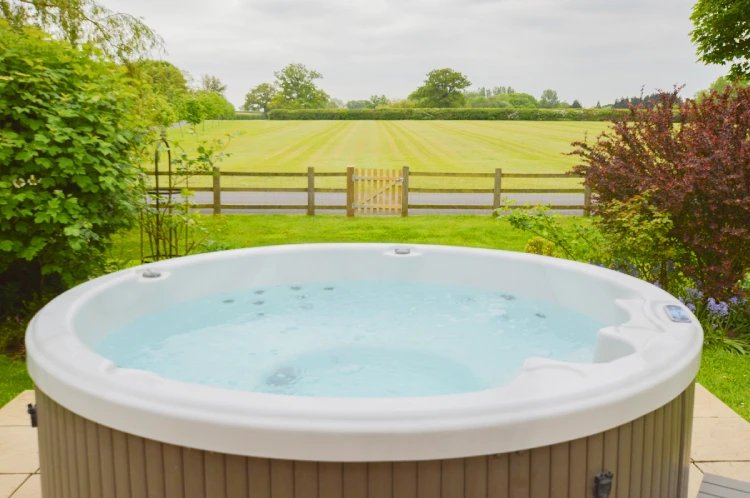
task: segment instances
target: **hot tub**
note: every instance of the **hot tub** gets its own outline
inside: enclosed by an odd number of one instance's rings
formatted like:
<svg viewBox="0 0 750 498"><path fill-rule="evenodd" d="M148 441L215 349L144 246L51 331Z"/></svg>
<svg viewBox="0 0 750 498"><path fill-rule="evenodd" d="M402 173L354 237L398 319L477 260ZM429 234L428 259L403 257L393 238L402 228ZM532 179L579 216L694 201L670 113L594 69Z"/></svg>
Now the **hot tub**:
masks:
<svg viewBox="0 0 750 498"><path fill-rule="evenodd" d="M687 488L694 381L700 362L703 333L695 317L669 294L647 283L613 271L564 260L511 252L452 247L384 244L325 244L257 248L186 257L125 270L84 283L53 300L31 322L26 339L29 370L37 389L42 485L45 498L187 498L570 497L684 498Z"/></svg>

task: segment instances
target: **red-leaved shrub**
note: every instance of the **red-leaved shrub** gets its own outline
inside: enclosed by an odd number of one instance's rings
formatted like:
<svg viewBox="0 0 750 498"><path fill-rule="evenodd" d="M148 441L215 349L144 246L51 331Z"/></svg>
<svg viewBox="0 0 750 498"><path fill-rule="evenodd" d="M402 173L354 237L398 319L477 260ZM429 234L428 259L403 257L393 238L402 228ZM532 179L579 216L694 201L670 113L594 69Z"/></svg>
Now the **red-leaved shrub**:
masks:
<svg viewBox="0 0 750 498"><path fill-rule="evenodd" d="M576 142L573 154L583 157L584 163L573 170L586 175L586 183L595 193L597 201L601 206L615 200L625 202L637 195L650 191L653 205L661 212L668 214L674 224L670 234L684 248L679 267L696 281L706 295L722 299L740 293L739 284L750 269L750 88L729 87L721 92L714 91L700 102L689 100L679 103L678 89L671 93L661 93L658 104L650 110L644 106L634 107L625 119L614 122L611 130L603 133L594 143ZM606 209L598 213L606 216Z"/></svg>

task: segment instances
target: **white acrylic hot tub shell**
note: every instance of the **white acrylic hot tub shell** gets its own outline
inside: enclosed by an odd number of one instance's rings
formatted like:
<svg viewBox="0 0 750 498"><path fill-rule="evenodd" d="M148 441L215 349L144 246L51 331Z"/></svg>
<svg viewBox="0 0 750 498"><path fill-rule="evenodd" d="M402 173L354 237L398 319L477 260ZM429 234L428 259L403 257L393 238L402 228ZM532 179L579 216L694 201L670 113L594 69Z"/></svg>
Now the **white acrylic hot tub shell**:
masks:
<svg viewBox="0 0 750 498"><path fill-rule="evenodd" d="M662 307L680 302L656 287L620 273L565 260L511 252L452 247L385 244L324 244L271 247L221 252L176 259L125 270L87 282L54 299L32 320L26 337L29 372L38 387L64 407L99 424L150 439L209 451L269 458L326 461L388 461L455 458L515 451L586 437L623 424L659 408L681 394L693 381L698 371L703 335L696 319L686 310L693 323L673 323ZM228 390L173 381L145 371L122 369L90 350L105 334L142 314L150 313L176 302L253 286L339 279L395 279L473 285L554 301L609 323L620 324L601 331L596 348L597 364L571 364L530 357L516 381L495 389L467 394L416 398L372 399L297 397ZM147 267L161 272L161 278L147 279L141 275ZM410 247L409 256L395 255L395 247Z"/></svg>

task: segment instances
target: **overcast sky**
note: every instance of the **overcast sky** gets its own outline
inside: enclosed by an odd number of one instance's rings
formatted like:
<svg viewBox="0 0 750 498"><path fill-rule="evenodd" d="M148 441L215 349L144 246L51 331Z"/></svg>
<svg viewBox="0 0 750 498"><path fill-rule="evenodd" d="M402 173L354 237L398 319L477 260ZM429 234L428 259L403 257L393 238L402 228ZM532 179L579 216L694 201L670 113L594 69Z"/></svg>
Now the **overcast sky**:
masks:
<svg viewBox="0 0 750 498"><path fill-rule="evenodd" d="M555 89L562 100L580 99L584 106L611 103L615 98L638 94L643 85L648 93L658 88L669 89L675 84L686 84L685 94L690 96L726 72L722 67L699 64L689 37L692 0L178 0L102 0L109 8L141 17L165 39L167 53L161 56L197 78L204 73L216 75L228 85L227 96L235 105L242 105L246 91L260 83L273 80L273 73L290 62L300 62L324 74L320 86L333 97L345 100L365 99L374 94L384 94L391 98L404 98L420 84L431 69L449 67L466 74L474 86L509 86L538 97L545 88Z"/></svg>

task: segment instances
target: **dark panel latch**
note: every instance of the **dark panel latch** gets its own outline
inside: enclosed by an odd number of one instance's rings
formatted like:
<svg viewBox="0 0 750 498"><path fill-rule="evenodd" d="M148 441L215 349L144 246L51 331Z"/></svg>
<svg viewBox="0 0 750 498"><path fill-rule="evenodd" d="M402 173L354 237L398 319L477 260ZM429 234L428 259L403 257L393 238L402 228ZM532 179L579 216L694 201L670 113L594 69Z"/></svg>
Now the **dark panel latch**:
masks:
<svg viewBox="0 0 750 498"><path fill-rule="evenodd" d="M614 475L612 472L606 471L608 472L602 472L598 474L594 477L594 498L608 498L611 492Z"/></svg>
<svg viewBox="0 0 750 498"><path fill-rule="evenodd" d="M34 428L38 427L37 426L37 412L36 405L28 404L27 407L27 412L30 416L31 420L31 426Z"/></svg>

